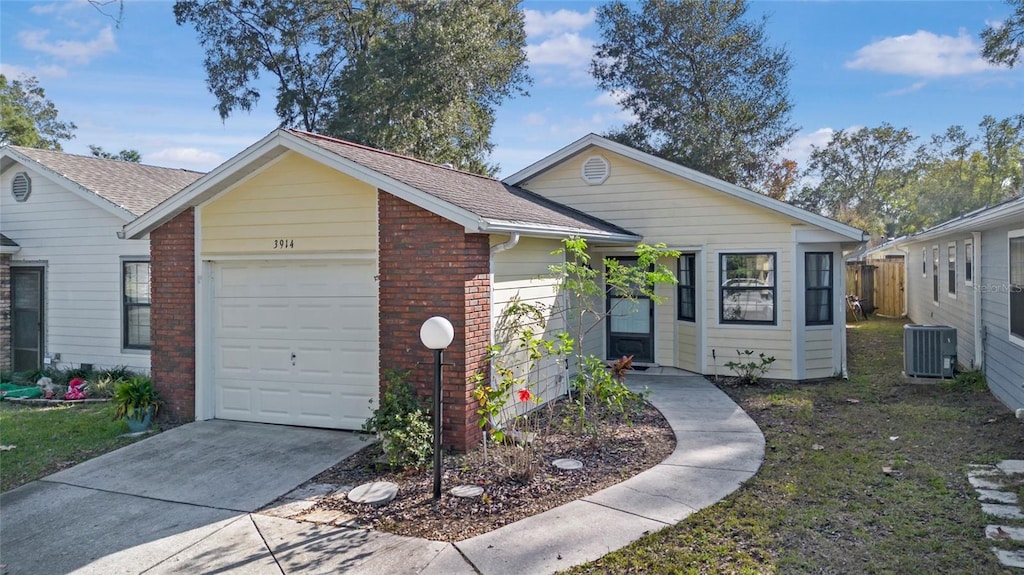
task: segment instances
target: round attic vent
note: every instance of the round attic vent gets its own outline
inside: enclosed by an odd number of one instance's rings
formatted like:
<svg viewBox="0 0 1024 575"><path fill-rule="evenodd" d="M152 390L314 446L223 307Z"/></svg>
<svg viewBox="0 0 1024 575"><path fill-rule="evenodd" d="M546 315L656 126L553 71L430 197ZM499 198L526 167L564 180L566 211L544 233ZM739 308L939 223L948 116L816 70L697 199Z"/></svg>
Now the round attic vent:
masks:
<svg viewBox="0 0 1024 575"><path fill-rule="evenodd" d="M25 172L18 172L14 177L11 184L11 191L16 201L23 202L27 200L31 192L31 180Z"/></svg>
<svg viewBox="0 0 1024 575"><path fill-rule="evenodd" d="M584 181L590 185L599 185L603 183L609 178L610 168L608 161L603 156L591 156L582 164L581 171L581 176Z"/></svg>

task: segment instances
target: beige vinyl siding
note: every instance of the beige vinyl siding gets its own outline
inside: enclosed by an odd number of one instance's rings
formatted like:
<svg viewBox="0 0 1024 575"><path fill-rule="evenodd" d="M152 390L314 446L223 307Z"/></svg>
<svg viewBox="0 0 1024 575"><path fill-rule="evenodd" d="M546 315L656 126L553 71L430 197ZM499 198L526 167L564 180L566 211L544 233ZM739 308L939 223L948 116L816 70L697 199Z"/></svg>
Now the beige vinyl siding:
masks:
<svg viewBox="0 0 1024 575"><path fill-rule="evenodd" d="M119 240L116 235L127 221L59 185L41 173L16 163L0 176L0 230L22 247L12 258L12 266L44 267L44 352L62 356L57 366L64 368L89 363L97 367L127 366L138 371L149 371L151 354L146 350L122 350L121 266L123 257L145 260L149 258L149 240ZM11 179L24 170L32 180L32 192L26 202L16 202L10 192Z"/></svg>
<svg viewBox="0 0 1024 575"><path fill-rule="evenodd" d="M288 153L279 161L201 208L203 256L270 253L334 253L375 252L377 245L377 213L375 188L298 154ZM288 240L286 249L275 248L275 240Z"/></svg>
<svg viewBox="0 0 1024 575"><path fill-rule="evenodd" d="M963 264L964 239L972 238L970 234L961 233L922 243L910 244L907 264L908 316L914 324L947 325L957 329L957 362L969 368L976 363L974 356L974 287L965 286ZM956 298L947 296L948 278L947 245L955 240L957 246ZM935 244L939 246L939 294L938 303L933 300L932 248ZM926 277L921 275L921 247L927 247Z"/></svg>
<svg viewBox="0 0 1024 575"><path fill-rule="evenodd" d="M695 323L681 321L676 323L677 327L678 359L677 367L691 371L700 371L700 367L698 363L699 343L699 334Z"/></svg>
<svg viewBox="0 0 1024 575"><path fill-rule="evenodd" d="M794 230L801 222L605 151L600 152L610 164L610 176L604 184L590 187L580 177L580 165L592 154L589 150L580 154L522 184L527 189L642 235L646 243L666 243L670 248L699 249L698 283L703 282L703 292L697 297L706 338L704 363L710 373L714 368L713 349L716 354L719 374L729 374L723 363L736 358L736 350L749 349L777 357L769 377L794 379L792 360L792 286ZM776 254L777 326L719 325L718 296L719 255L725 252L770 252ZM656 315L656 358L658 363L688 369L698 368L697 346L691 343L684 345L685 326L675 320L676 294L672 293Z"/></svg>
<svg viewBox="0 0 1024 575"><path fill-rule="evenodd" d="M503 350L499 357L506 367L512 368L516 377L522 377L530 382L532 391L545 402L562 395L567 391L564 370L558 358L550 357L543 359L530 369L529 360L510 338L515 338L499 325L503 314L510 302L516 299L523 303L539 306L546 311L546 323L545 338L553 339L556 334L564 330L562 299L557 289L557 282L549 276L549 266L562 264L563 256L550 254L560 247L560 243L555 240L522 237L515 247L493 255L493 279L492 332L495 344L502 346ZM506 241L508 236L496 235L491 238L492 245ZM508 404L510 415L517 402L513 399Z"/></svg>
<svg viewBox="0 0 1024 575"><path fill-rule="evenodd" d="M805 342L805 377L813 379L833 377L837 371L833 358L834 338L834 330L830 327L810 327L803 331Z"/></svg>

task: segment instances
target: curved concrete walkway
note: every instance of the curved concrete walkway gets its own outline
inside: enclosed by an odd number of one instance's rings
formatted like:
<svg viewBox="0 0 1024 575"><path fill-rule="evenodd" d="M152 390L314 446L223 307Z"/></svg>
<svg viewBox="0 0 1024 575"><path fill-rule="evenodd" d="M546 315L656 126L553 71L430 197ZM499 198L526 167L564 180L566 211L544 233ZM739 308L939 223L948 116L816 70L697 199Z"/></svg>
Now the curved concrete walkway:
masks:
<svg viewBox="0 0 1024 575"><path fill-rule="evenodd" d="M321 493L295 488L363 446L349 433L219 421L200 422L176 428L22 487L0 496L0 571L20 575L71 573L235 573L256 574L367 573L459 575L546 574L594 560L647 534L673 524L728 495L755 473L763 461L764 439L756 424L728 397L700 376L631 374L629 385L652 390L650 401L663 412L678 439L675 451L662 463L618 485L500 529L453 544L272 516L258 510L286 494L307 510Z"/></svg>

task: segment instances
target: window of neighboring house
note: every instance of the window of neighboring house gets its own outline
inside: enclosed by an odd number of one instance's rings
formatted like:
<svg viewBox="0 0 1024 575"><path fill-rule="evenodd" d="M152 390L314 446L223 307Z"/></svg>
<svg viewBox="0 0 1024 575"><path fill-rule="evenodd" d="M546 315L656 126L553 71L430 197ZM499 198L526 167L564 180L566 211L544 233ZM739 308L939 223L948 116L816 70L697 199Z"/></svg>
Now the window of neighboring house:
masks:
<svg viewBox="0 0 1024 575"><path fill-rule="evenodd" d="M1009 238L1009 323L1010 339L1020 345L1024 346L1024 230L1019 230L1010 233Z"/></svg>
<svg viewBox="0 0 1024 575"><path fill-rule="evenodd" d="M696 317L696 305L695 296L696 292L695 279L695 254L681 254L679 259L678 290L678 319L685 321L695 321Z"/></svg>
<svg viewBox="0 0 1024 575"><path fill-rule="evenodd" d="M776 324L776 253L729 253L720 255L720 322L728 324Z"/></svg>
<svg viewBox="0 0 1024 575"><path fill-rule="evenodd" d="M123 261L123 312L123 347L127 349L150 349L151 328L150 319L150 263L146 261Z"/></svg>
<svg viewBox="0 0 1024 575"><path fill-rule="evenodd" d="M950 242L947 247L947 291L950 296L955 297L956 293L956 242Z"/></svg>
<svg viewBox="0 0 1024 575"><path fill-rule="evenodd" d="M806 312L805 321L806 325L831 325L833 321L833 275L832 271L833 263L833 254L829 252L807 252L805 256L805 302Z"/></svg>
<svg viewBox="0 0 1024 575"><path fill-rule="evenodd" d="M973 285L973 273L974 251L973 238L969 239L966 239L964 243L964 251L965 255L964 259L965 271L965 285L969 286Z"/></svg>
<svg viewBox="0 0 1024 575"><path fill-rule="evenodd" d="M939 299L939 249L937 245L932 247L932 268L933 298L933 302L938 303Z"/></svg>
<svg viewBox="0 0 1024 575"><path fill-rule="evenodd" d="M927 278L927 264L928 260L927 253L927 248L922 248L922 276Z"/></svg>

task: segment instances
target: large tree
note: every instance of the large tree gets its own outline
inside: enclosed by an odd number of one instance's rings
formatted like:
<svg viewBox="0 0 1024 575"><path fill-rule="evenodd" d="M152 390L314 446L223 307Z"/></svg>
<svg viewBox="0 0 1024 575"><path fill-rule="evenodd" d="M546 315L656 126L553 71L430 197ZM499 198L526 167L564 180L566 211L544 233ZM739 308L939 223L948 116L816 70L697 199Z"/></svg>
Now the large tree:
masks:
<svg viewBox="0 0 1024 575"><path fill-rule="evenodd" d="M276 85L276 111L282 125L332 135L438 162L487 173L497 170L484 162L492 147L489 138L496 106L527 84L524 19L517 0L177 0L174 8L178 24L193 24L206 51L207 82L223 119L235 111L252 109L261 97L259 77L269 73Z"/></svg>
<svg viewBox="0 0 1024 575"><path fill-rule="evenodd" d="M879 127L835 132L826 147L813 147L804 176L805 184L792 200L797 205L861 228L877 235L892 235L901 232L911 212L903 189L918 175L918 159L911 147L916 138L908 129L883 124Z"/></svg>
<svg viewBox="0 0 1024 575"><path fill-rule="evenodd" d="M10 80L0 73L0 145L7 144L58 151L62 150L61 142L72 139L76 128L74 122L65 122L58 119L59 112L53 102L46 98L45 92L35 77Z"/></svg>
<svg viewBox="0 0 1024 575"><path fill-rule="evenodd" d="M1006 0L1007 4L1015 11L1003 21L989 25L980 35L984 43L982 54L989 62L996 64L1004 64L1011 67L1016 65L1024 48L1024 0Z"/></svg>
<svg viewBox="0 0 1024 575"><path fill-rule="evenodd" d="M610 133L610 138L731 182L766 189L769 169L796 129L790 122L791 105L788 95L788 74L791 67L786 50L768 45L764 30L765 20L746 20L746 0L644 0L633 9L619 0L601 6L596 14L603 41L598 45L590 68L600 87L623 95L620 103L637 117L636 121Z"/></svg>

